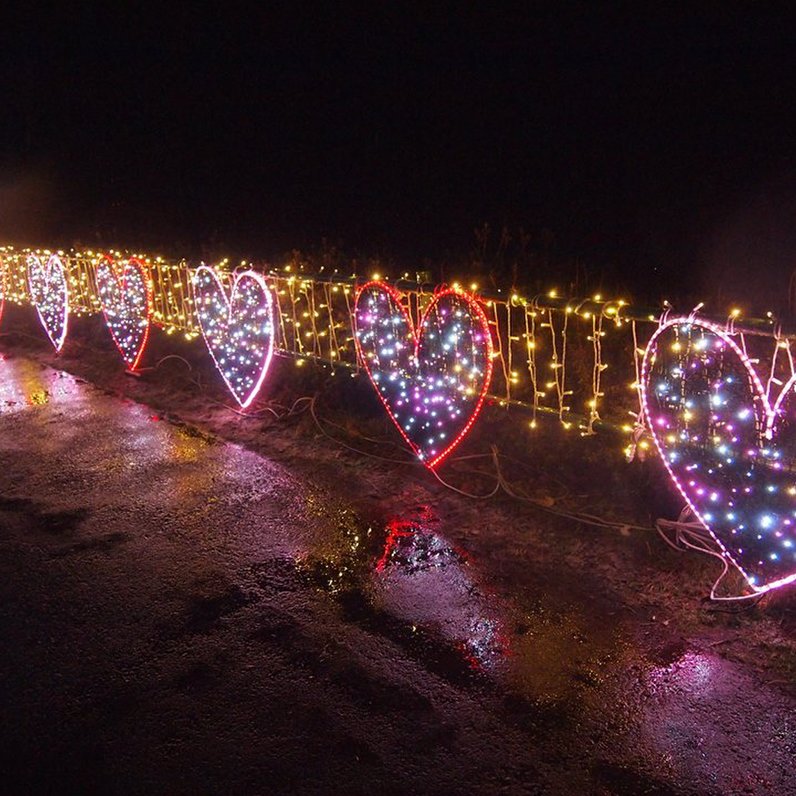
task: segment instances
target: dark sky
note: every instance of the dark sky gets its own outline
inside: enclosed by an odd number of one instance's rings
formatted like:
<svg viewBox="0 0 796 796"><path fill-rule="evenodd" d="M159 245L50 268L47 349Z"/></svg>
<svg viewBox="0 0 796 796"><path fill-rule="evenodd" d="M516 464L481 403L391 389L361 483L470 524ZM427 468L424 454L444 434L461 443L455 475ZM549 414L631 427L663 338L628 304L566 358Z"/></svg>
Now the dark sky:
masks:
<svg viewBox="0 0 796 796"><path fill-rule="evenodd" d="M723 3L678 4L680 11L649 11L646 4L525 3L521 10L475 12L440 2L423 4L330 4L334 9L273 11L271 4L225 4L212 13L129 3L123 11L66 4L46 13L23 3L4 13L0 150L0 234L19 243L115 243L175 254L217 250L250 257L277 257L292 248L316 248L325 237L352 254L388 256L405 265L464 256L474 245L473 228L485 222L528 230L534 247L553 236L556 258L573 258L639 291L685 277L696 290L723 278L736 293L749 273L783 291L796 260L796 58L792 19L771 5Z"/></svg>

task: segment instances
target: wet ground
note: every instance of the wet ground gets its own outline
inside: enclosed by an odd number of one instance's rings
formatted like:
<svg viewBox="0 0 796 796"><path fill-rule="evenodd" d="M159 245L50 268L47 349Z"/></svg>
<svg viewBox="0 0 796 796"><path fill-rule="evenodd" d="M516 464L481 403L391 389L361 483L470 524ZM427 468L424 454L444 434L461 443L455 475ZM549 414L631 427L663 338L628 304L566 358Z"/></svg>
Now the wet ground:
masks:
<svg viewBox="0 0 796 796"><path fill-rule="evenodd" d="M796 700L789 684L722 654L727 632L687 633L674 616L641 609L585 568L561 574L562 561L575 569L586 551L559 552L560 542L529 544L530 535L471 521L465 533L451 504L404 500L394 512L353 498L371 489L366 476L339 465L337 484L181 424L140 403L112 396L73 376L20 357L0 360L0 653L0 793L549 793L576 794L796 793Z"/></svg>

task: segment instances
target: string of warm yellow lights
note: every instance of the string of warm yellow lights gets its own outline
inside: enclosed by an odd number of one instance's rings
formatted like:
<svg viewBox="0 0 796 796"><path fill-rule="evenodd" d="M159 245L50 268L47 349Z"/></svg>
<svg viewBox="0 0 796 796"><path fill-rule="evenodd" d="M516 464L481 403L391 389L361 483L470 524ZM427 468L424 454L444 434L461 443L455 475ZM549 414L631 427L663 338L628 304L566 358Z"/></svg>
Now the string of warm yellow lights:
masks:
<svg viewBox="0 0 796 796"><path fill-rule="evenodd" d="M493 336L493 378L488 397L496 406L525 406L530 412L529 426L535 429L540 413L557 417L563 426L587 435L606 426L631 433L635 427L630 415L638 410L639 360L647 340L639 341L639 325L644 324L648 339L659 319L655 312L631 317L626 301L604 301L600 295L581 301L568 301L554 294L525 298L514 292L479 295ZM298 366L310 360L335 368L359 369L354 338L353 302L357 283L356 276L306 274L294 263L277 270L261 269L275 296L275 351L294 358ZM96 275L98 265L109 255L119 260L134 256L147 268L153 291L152 323L170 335L181 334L189 341L201 335L192 288L195 268L185 262L138 254L88 251L57 251L68 273L70 312L81 316L101 312ZM18 304L30 303L25 266L28 255L49 256L52 252L0 247L0 255L6 272L5 299ZM416 325L433 297L433 289L404 281L397 282ZM228 283L235 270L226 259L214 266ZM791 356L787 340L779 340L782 353ZM603 357L606 344L612 353L610 367ZM776 328L772 318L769 330L760 330L774 336ZM776 359L772 364L772 378L776 378ZM467 286L479 296L477 285ZM517 369L517 362L525 362L526 368ZM737 321L737 310L727 321ZM252 268L251 263L241 263L241 268Z"/></svg>

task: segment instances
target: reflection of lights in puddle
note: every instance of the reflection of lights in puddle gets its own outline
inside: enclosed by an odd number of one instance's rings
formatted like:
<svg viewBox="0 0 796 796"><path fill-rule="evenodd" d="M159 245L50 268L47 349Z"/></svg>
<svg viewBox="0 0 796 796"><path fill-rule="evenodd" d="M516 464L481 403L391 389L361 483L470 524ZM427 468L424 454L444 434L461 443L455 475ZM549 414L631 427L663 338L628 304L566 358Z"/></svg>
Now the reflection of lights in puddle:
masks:
<svg viewBox="0 0 796 796"><path fill-rule="evenodd" d="M452 546L440 535L412 522L395 521L389 524L385 548L376 565L373 580L375 602L390 614L417 627L428 628L441 635L444 640L459 648L468 662L475 668L490 668L506 656L508 644L498 619L489 615L488 605L468 571L469 564L466 556Z"/></svg>
<svg viewBox="0 0 796 796"><path fill-rule="evenodd" d="M496 620L488 618L478 618L471 623L468 637L464 640L464 651L469 662L476 668L480 666L485 667L494 664L507 655L508 649L508 641L502 632L499 624Z"/></svg>
<svg viewBox="0 0 796 796"><path fill-rule="evenodd" d="M697 695L706 695L712 690L717 668L717 663L715 659L693 651L689 651L670 664L653 668L648 675L650 688L654 693L663 694L673 689L685 690Z"/></svg>
<svg viewBox="0 0 796 796"><path fill-rule="evenodd" d="M360 588L367 564L364 547L371 537L372 529L363 527L355 513L349 508L329 501L309 491L304 498L303 511L305 518L305 528L313 539L312 552L306 552L296 556L298 567L330 594L337 595Z"/></svg>
<svg viewBox="0 0 796 796"><path fill-rule="evenodd" d="M332 505L325 499L318 499L309 493L305 507L309 535L315 539L309 550L292 556L300 572L328 593L345 598L347 605L377 621L398 622L402 630L433 646L440 644L453 649L472 668L478 670L495 669L507 655L509 647L497 604L482 594L473 576L469 557L427 526L429 516L421 512L422 520L394 521L387 526L385 542L381 543L350 508Z"/></svg>
<svg viewBox="0 0 796 796"><path fill-rule="evenodd" d="M413 523L400 521L394 521L388 525L388 534L383 553L376 566L377 572L383 572L387 563L400 565L407 574L414 574L429 569L445 567L452 563L465 563L465 556L452 548L438 534L430 532Z"/></svg>
<svg viewBox="0 0 796 796"><path fill-rule="evenodd" d="M54 399L66 397L72 399L78 398L80 394L75 379L66 374L46 369L32 362L24 360L11 360L0 356L0 412L18 411L27 407L44 406Z"/></svg>

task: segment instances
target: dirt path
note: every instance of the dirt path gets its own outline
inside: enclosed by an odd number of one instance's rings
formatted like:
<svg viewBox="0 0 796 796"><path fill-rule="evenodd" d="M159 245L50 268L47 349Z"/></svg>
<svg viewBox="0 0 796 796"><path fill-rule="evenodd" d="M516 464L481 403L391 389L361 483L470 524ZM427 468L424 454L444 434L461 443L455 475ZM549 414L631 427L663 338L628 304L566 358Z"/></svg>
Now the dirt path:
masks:
<svg viewBox="0 0 796 796"><path fill-rule="evenodd" d="M286 792L793 793L794 699L753 669L720 655L726 627L685 637L676 618L631 605L606 581L575 564L585 551L560 549L567 539L544 539L546 528L517 511L513 523L500 505L484 513L462 499L434 499L410 478L388 500L376 496L379 478L339 464L336 490L320 464L321 478L169 421L146 406L110 396L72 376L23 358L0 361L0 695L5 721L0 732L4 792Z"/></svg>

